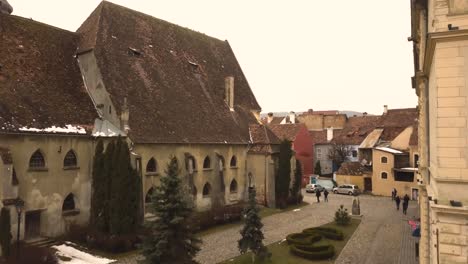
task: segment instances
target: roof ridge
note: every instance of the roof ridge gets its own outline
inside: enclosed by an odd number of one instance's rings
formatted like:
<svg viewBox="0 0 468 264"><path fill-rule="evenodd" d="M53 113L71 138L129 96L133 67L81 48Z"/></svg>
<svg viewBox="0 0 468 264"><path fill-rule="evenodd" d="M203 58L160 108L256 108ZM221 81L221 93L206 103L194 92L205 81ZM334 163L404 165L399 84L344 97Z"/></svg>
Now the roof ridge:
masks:
<svg viewBox="0 0 468 264"><path fill-rule="evenodd" d="M71 31L48 24L44 22L38 21L35 20L31 18L27 18L15 15L5 15L0 13L0 17L4 16L3 17L3 18L7 17L15 19L23 20L24 22L31 23L35 24L39 26L47 27L47 28L63 32L69 33L73 35L79 35L75 32Z"/></svg>
<svg viewBox="0 0 468 264"><path fill-rule="evenodd" d="M213 37L202 32L197 31L193 29L170 22L145 13L141 11L140 11L121 5L108 1L104 0L99 4L103 6L108 6L115 7L131 11L131 12L136 13L140 15L146 16L156 20L170 24L185 30L191 31L191 32L203 35L217 41L221 42L225 42L227 41L214 37Z"/></svg>

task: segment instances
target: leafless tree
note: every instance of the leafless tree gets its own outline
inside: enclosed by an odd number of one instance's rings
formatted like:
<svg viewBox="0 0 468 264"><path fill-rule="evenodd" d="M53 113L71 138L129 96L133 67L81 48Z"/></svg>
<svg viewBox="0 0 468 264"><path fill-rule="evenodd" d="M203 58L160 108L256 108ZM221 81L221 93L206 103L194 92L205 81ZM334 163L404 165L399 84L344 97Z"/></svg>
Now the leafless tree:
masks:
<svg viewBox="0 0 468 264"><path fill-rule="evenodd" d="M349 146L341 144L338 144L334 143L328 154L328 158L333 161L333 162L337 167L335 168L340 168L342 163L348 161L352 150Z"/></svg>

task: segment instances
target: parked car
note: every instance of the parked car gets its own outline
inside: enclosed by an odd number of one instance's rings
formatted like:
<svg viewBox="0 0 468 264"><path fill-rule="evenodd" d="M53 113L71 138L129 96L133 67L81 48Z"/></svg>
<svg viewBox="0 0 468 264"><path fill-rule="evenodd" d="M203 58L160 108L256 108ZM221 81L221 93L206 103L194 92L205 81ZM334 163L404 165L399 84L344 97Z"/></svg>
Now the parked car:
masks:
<svg viewBox="0 0 468 264"><path fill-rule="evenodd" d="M315 193L317 189L318 190L321 192L322 192L326 189L324 187L318 184L309 184L307 185L306 186L306 192L309 193Z"/></svg>
<svg viewBox="0 0 468 264"><path fill-rule="evenodd" d="M341 185L337 187L333 188L333 191L336 195L337 193L341 194L356 195L360 194L360 190L358 186L356 185L344 184L346 185Z"/></svg>

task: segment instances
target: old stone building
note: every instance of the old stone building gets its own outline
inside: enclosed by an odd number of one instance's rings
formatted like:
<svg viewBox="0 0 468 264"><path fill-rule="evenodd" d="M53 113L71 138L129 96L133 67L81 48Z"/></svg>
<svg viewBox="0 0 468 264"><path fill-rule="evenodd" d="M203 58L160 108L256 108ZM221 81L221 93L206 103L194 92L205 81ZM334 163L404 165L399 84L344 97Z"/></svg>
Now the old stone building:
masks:
<svg viewBox="0 0 468 264"><path fill-rule="evenodd" d="M70 223L86 224L89 217L92 163L97 137L125 136L130 145L133 162L143 180L141 203L149 202L153 188L158 184L170 156L175 156L179 162L181 173L194 199L197 211L245 200L248 186L256 186L259 203L274 205L274 179L279 139L259 119L260 107L228 43L109 2L103 1L76 32L70 32L28 19L0 13L0 153L2 158L0 164L0 193L3 206L13 207L18 197L25 201L21 237L56 236L65 232ZM16 230L16 217L12 217L12 230Z"/></svg>
<svg viewBox="0 0 468 264"><path fill-rule="evenodd" d="M413 79L413 86L419 99L419 151L421 155L419 163L420 187L421 236L420 247L420 263L468 263L468 165L467 124L468 38L468 2L461 0L411 0L411 18L412 34L408 40L413 41L415 75Z"/></svg>

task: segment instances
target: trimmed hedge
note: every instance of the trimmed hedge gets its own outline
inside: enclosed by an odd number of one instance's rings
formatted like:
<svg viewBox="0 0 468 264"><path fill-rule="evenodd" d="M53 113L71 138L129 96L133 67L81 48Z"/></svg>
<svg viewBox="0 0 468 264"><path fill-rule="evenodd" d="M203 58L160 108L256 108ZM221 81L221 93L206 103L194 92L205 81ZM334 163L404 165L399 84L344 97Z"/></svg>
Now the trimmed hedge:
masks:
<svg viewBox="0 0 468 264"><path fill-rule="evenodd" d="M290 248L290 252L295 255L301 257L312 260L320 260L329 259L333 257L335 253L335 249L333 245L317 246L315 247L311 245L307 246L299 245L291 245Z"/></svg>
<svg viewBox="0 0 468 264"><path fill-rule="evenodd" d="M292 233L294 234L289 234L286 238L288 244L297 245L310 245L315 242L316 242L322 239L321 235L314 233L315 234L297 233Z"/></svg>
<svg viewBox="0 0 468 264"><path fill-rule="evenodd" d="M246 204L245 202L241 202L236 204L223 206L223 207L214 208L208 211L198 212L194 212L190 218L189 222L194 230L199 231L205 230L209 228L214 226L223 224L230 223L242 220L242 213Z"/></svg>
<svg viewBox="0 0 468 264"><path fill-rule="evenodd" d="M306 234L312 234L317 233L329 239L336 240L343 240L344 238L344 233L341 231L334 228L324 227L313 227L315 228L310 228L303 230L303 233Z"/></svg>

